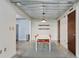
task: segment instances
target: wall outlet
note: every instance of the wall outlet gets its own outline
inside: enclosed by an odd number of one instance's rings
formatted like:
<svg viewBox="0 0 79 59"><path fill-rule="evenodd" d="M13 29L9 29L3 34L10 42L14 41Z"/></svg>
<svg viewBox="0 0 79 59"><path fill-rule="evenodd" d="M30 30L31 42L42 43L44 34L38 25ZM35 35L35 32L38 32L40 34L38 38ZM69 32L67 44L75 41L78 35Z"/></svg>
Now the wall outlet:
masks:
<svg viewBox="0 0 79 59"><path fill-rule="evenodd" d="M0 50L0 54L2 54L2 50Z"/></svg>

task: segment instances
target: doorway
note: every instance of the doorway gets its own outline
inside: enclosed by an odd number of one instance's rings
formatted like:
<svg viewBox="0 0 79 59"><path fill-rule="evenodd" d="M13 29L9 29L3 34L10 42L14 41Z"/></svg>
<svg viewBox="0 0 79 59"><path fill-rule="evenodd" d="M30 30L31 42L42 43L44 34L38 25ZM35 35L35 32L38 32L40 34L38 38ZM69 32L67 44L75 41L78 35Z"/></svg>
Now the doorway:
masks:
<svg viewBox="0 0 79 59"><path fill-rule="evenodd" d="M68 48L75 56L76 54L76 34L75 36L76 32L76 11L71 12L68 16Z"/></svg>
<svg viewBox="0 0 79 59"><path fill-rule="evenodd" d="M60 20L58 20L58 43L60 43Z"/></svg>
<svg viewBox="0 0 79 59"><path fill-rule="evenodd" d="M20 25L16 24L16 41L20 40L19 39L19 26Z"/></svg>

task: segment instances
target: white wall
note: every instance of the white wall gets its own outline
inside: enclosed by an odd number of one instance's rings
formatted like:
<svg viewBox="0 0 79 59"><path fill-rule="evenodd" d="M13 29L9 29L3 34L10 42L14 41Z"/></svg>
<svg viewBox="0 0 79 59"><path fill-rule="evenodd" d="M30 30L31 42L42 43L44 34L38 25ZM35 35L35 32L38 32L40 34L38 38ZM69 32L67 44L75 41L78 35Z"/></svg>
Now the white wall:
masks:
<svg viewBox="0 0 79 59"><path fill-rule="evenodd" d="M4 57L11 57L16 54L16 34L15 36L16 32L16 25L15 27L16 21L16 15L15 11L12 7L10 3L6 0L0 0L0 50L2 50L2 54L0 54L0 59L2 57L6 58ZM7 48L6 52L5 50L4 52L4 48Z"/></svg>
<svg viewBox="0 0 79 59"><path fill-rule="evenodd" d="M78 5L76 7L76 54L78 58L79 56L79 2Z"/></svg>
<svg viewBox="0 0 79 59"><path fill-rule="evenodd" d="M43 35L47 35L51 34L52 36L52 40L57 40L57 21L52 19L53 20L49 20L45 23L42 24L48 24L51 26L49 26L50 30L49 31L47 30L48 31L44 30L38 30L39 26L38 25L43 23L40 21L42 20L34 19L32 21L32 40L35 40L35 37L33 37L37 34Z"/></svg>
<svg viewBox="0 0 79 59"><path fill-rule="evenodd" d="M66 16L64 17L60 20L60 42L63 46L63 47L67 49L68 44L67 46L67 39L68 41L67 36L67 17Z"/></svg>

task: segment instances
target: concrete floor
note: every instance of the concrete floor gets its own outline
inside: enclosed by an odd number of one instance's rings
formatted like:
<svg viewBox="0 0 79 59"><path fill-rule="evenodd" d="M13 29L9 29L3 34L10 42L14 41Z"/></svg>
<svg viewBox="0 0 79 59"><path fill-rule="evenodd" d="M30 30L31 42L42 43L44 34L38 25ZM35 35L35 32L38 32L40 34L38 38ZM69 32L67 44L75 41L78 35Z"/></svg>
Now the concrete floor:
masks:
<svg viewBox="0 0 79 59"><path fill-rule="evenodd" d="M48 48L39 48L42 49L37 51L39 52L36 52L35 47L35 42L30 42L32 43L23 41L21 42L17 42L17 54L13 57L16 58L75 58L75 56L70 52L59 45L54 43L53 41L51 45L52 46L51 51L50 53L48 50Z"/></svg>

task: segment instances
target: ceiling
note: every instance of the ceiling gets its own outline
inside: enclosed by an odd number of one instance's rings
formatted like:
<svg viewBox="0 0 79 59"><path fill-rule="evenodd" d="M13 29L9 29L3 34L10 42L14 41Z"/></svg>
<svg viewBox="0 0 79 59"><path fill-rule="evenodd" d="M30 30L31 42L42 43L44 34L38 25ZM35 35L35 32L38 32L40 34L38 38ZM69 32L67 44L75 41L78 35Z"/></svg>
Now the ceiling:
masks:
<svg viewBox="0 0 79 59"><path fill-rule="evenodd" d="M26 13L31 17L34 18L43 18L43 13L42 15L43 11L45 13L44 17L47 18L58 18L60 16L69 8L75 3L79 0L10 0L11 2L12 3L19 7Z"/></svg>

